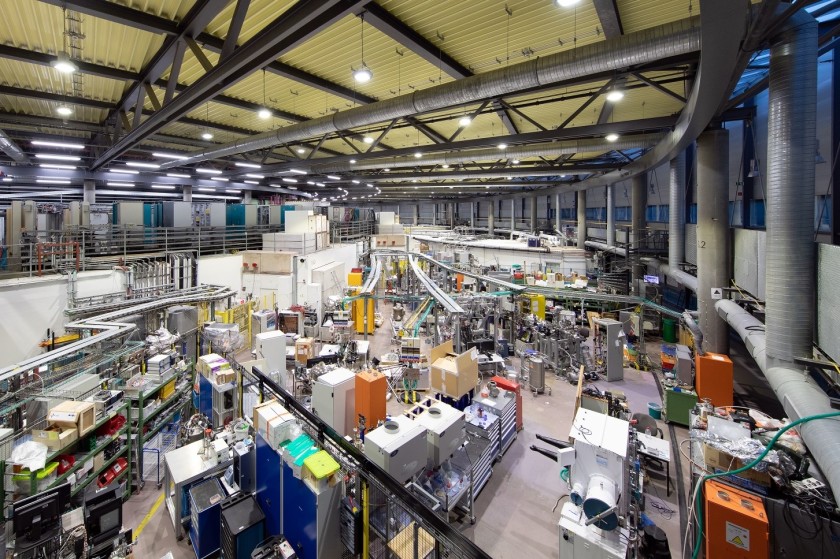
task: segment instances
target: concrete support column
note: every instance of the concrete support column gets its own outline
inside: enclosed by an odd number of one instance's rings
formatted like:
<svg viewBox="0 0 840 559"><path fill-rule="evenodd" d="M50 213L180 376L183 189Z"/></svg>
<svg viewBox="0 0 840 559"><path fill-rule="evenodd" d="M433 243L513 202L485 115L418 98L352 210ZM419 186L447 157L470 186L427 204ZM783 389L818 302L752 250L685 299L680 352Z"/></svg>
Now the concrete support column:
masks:
<svg viewBox="0 0 840 559"><path fill-rule="evenodd" d="M437 203L433 203L432 221L432 225L436 225L437 223L437 219L438 205Z"/></svg>
<svg viewBox="0 0 840 559"><path fill-rule="evenodd" d="M515 219L516 209L516 201L515 199L511 199L511 223L510 227L511 233L511 238L513 238L513 233L516 229L515 225L516 221Z"/></svg>
<svg viewBox="0 0 840 559"><path fill-rule="evenodd" d="M579 190L577 193L577 248L581 249L585 249L586 233L587 226L586 221L586 190Z"/></svg>
<svg viewBox="0 0 840 559"><path fill-rule="evenodd" d="M449 225L450 227L454 227L455 221L455 205L453 202L449 202L451 203L448 203L448 212L449 216L448 217Z"/></svg>
<svg viewBox="0 0 840 559"><path fill-rule="evenodd" d="M555 196L556 201L555 220L555 228L559 233L561 230L561 194L557 193Z"/></svg>
<svg viewBox="0 0 840 559"><path fill-rule="evenodd" d="M615 185L611 184L606 186L606 244L611 247L615 245L615 238L616 234L615 223L615 197L614 193Z"/></svg>
<svg viewBox="0 0 840 559"><path fill-rule="evenodd" d="M414 205L414 224L415 226L419 224L419 220L420 208L419 204Z"/></svg>
<svg viewBox="0 0 840 559"><path fill-rule="evenodd" d="M185 185L182 187L183 201L186 202L192 202L192 186L190 185Z"/></svg>
<svg viewBox="0 0 840 559"><path fill-rule="evenodd" d="M712 289L728 287L730 277L728 205L729 152L729 131L724 129L703 132L697 139L697 199L698 211L697 234L698 308L700 315L699 325L704 335L704 349L717 353L727 353L729 348L728 339L728 326L715 310Z"/></svg>
<svg viewBox="0 0 840 559"><path fill-rule="evenodd" d="M491 200L487 202L488 208L488 235L494 236L495 232L495 202Z"/></svg>
<svg viewBox="0 0 840 559"><path fill-rule="evenodd" d="M640 248L642 240L646 233L646 217L648 178L647 173L642 173L632 178L631 195L632 229L630 243L630 248L635 249ZM647 267L636 257L632 272L632 289L634 294L639 295L639 280L642 280Z"/></svg>
<svg viewBox="0 0 840 559"><path fill-rule="evenodd" d="M537 213L538 203L537 196L532 196L530 199L530 227L531 233L536 233L537 229L537 222L538 224Z"/></svg>
<svg viewBox="0 0 840 559"><path fill-rule="evenodd" d="M244 190L246 191L243 191L243 203L246 204L250 204L252 201L252 191L248 190Z"/></svg>
<svg viewBox="0 0 840 559"><path fill-rule="evenodd" d="M475 227L476 209L476 204L475 202L471 202L469 203L470 211L470 226L474 228Z"/></svg>
<svg viewBox="0 0 840 559"><path fill-rule="evenodd" d="M92 204L96 202L95 180L89 179L85 179L83 182L83 201L87 202Z"/></svg>
<svg viewBox="0 0 840 559"><path fill-rule="evenodd" d="M685 198L686 192L685 169L685 154L683 150L678 156L671 160L670 167L669 226L669 247L668 260L669 268L673 271L680 270L679 266L685 259Z"/></svg>

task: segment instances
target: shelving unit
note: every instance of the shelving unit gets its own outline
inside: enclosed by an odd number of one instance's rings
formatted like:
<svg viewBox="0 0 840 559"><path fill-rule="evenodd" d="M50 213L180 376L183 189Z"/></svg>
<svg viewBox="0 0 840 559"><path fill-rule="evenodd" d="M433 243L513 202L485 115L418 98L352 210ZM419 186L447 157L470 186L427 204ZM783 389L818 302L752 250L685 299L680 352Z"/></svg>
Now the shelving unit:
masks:
<svg viewBox="0 0 840 559"><path fill-rule="evenodd" d="M510 447L517 435L516 426L516 399L514 393L500 389L499 394L495 397L488 396L475 398L473 405L477 404L487 412L497 415L500 419L500 458Z"/></svg>

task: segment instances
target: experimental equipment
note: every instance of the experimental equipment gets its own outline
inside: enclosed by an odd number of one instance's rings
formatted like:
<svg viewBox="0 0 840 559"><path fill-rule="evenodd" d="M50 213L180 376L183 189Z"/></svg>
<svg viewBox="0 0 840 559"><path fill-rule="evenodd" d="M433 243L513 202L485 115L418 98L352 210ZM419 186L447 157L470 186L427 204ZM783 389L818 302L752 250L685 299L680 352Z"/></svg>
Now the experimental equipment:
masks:
<svg viewBox="0 0 840 559"><path fill-rule="evenodd" d="M342 436L351 435L356 422L355 403L355 381L356 373L347 369L339 368L319 376L312 386L312 411Z"/></svg>
<svg viewBox="0 0 840 559"><path fill-rule="evenodd" d="M563 470L569 470L568 478L571 489L570 502L565 503L561 512L559 545L560 557L622 559L626 557L629 539L627 518L635 499L632 494L638 487L637 474L629 469L632 462L630 424L626 421L581 408L577 412L569 437L574 443L567 443L538 435L537 438L560 449L554 451L535 446L530 448L555 460Z"/></svg>
<svg viewBox="0 0 840 559"><path fill-rule="evenodd" d="M436 401L416 417L415 421L427 429L428 453L428 459L435 465L439 465L451 456L463 443L466 437L464 429L465 422L464 413L442 402Z"/></svg>
<svg viewBox="0 0 840 559"><path fill-rule="evenodd" d="M251 347L256 347L257 337L259 334L277 330L277 314L274 310L264 309L262 310L254 311L251 316L252 323L251 328L252 334Z"/></svg>
<svg viewBox="0 0 840 559"><path fill-rule="evenodd" d="M299 557L310 559L341 559L343 547L340 538L340 502L344 487L342 483L321 485L317 490L308 480L299 479L289 464L284 462L283 471L283 533Z"/></svg>
<svg viewBox="0 0 840 559"><path fill-rule="evenodd" d="M273 448L262 435L258 434L255 436L256 456L256 498L258 503L265 515L265 529L266 535L276 536L283 533L283 477L282 473L283 461L278 451Z"/></svg>
<svg viewBox="0 0 840 559"><path fill-rule="evenodd" d="M212 391L212 424L214 428L219 428L224 426L231 422L236 415L236 383L219 384L211 383Z"/></svg>
<svg viewBox="0 0 840 559"><path fill-rule="evenodd" d="M700 399L708 398L715 407L732 406L734 394L733 389L733 362L725 355L706 352L702 355L698 354L695 359L695 388Z"/></svg>
<svg viewBox="0 0 840 559"><path fill-rule="evenodd" d="M761 498L749 492L732 487L714 480L707 480L704 487L705 505L705 550L707 559L719 559L735 557L743 559L769 558L769 529L768 518Z"/></svg>
<svg viewBox="0 0 840 559"><path fill-rule="evenodd" d="M599 337L603 351L603 355L606 365L606 380L610 382L623 380L624 341L625 337L622 322L611 319L599 318L594 320L599 332Z"/></svg>
<svg viewBox="0 0 840 559"><path fill-rule="evenodd" d="M400 482L405 482L426 465L428 450L428 446L425 427L417 422L405 416L395 416L385 421L383 425L368 432L365 437L364 444L364 452L367 457Z"/></svg>
<svg viewBox="0 0 840 559"><path fill-rule="evenodd" d="M232 497L221 504L221 556L226 559L248 558L264 539L265 535L264 521L265 516L252 495L245 493Z"/></svg>
<svg viewBox="0 0 840 559"><path fill-rule="evenodd" d="M365 424L374 427L386 418L386 397L388 388L386 376L379 371L371 369L358 373L355 377L355 411L357 419L355 423L360 423L359 417L364 417Z"/></svg>
<svg viewBox="0 0 840 559"><path fill-rule="evenodd" d="M254 348L257 360L264 359L265 363L266 373L271 375L280 386L285 386L285 374L280 374L274 375L274 373L280 372L285 373L286 369L286 334L280 330L273 330L275 331L263 332L256 335Z"/></svg>

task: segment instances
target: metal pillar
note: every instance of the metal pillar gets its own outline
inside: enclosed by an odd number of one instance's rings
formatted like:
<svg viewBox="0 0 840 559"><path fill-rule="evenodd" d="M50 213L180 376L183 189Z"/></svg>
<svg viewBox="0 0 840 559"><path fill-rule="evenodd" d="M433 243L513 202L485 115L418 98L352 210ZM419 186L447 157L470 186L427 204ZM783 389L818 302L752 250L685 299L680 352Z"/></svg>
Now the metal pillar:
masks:
<svg viewBox="0 0 840 559"><path fill-rule="evenodd" d="M470 202L470 225L473 229L475 227L476 209L476 203L474 202Z"/></svg>
<svg viewBox="0 0 840 559"><path fill-rule="evenodd" d="M190 185L185 185L182 187L183 201L186 202L192 202L192 186Z"/></svg>
<svg viewBox="0 0 840 559"><path fill-rule="evenodd" d="M488 206L488 235L493 236L495 235L495 204L492 200L487 202Z"/></svg>
<svg viewBox="0 0 840 559"><path fill-rule="evenodd" d="M697 140L698 206L697 240L698 282L698 309L700 313L699 325L704 336L704 349L717 353L728 353L728 326L716 311L714 305L718 297L713 298L712 290L726 288L730 279L728 204L729 134L726 129L705 131Z"/></svg>
<svg viewBox="0 0 840 559"><path fill-rule="evenodd" d="M686 192L685 169L685 152L681 151L679 155L670 161L669 185L669 231L668 262L670 270L677 271L685 259L685 198ZM724 199L728 200L728 193Z"/></svg>
<svg viewBox="0 0 840 559"><path fill-rule="evenodd" d="M245 190L243 193L243 203L248 204L252 202L252 192L249 190Z"/></svg>
<svg viewBox="0 0 840 559"><path fill-rule="evenodd" d="M577 193L577 248L581 249L585 249L586 233L587 226L586 221L586 190L579 190Z"/></svg>
<svg viewBox="0 0 840 559"><path fill-rule="evenodd" d="M537 216L537 211L538 203L537 196L532 196L530 199L530 227L531 233L537 233L537 225L538 221Z"/></svg>
<svg viewBox="0 0 840 559"><path fill-rule="evenodd" d="M606 228L606 244L611 247L615 245L615 238L616 234L615 225L615 196L614 191L615 187L614 183L606 186L606 217L607 221Z"/></svg>
<svg viewBox="0 0 840 559"><path fill-rule="evenodd" d="M561 194L555 194L556 201L555 220L555 228L558 233L561 231Z"/></svg>
<svg viewBox="0 0 840 559"><path fill-rule="evenodd" d="M85 179L83 183L83 201L91 204L96 202L95 180L90 179Z"/></svg>
<svg viewBox="0 0 840 559"><path fill-rule="evenodd" d="M454 227L455 223L455 205L453 202L449 202L451 203L448 203L449 225L451 228Z"/></svg>
<svg viewBox="0 0 840 559"><path fill-rule="evenodd" d="M417 204L414 207L414 224L416 227L419 223L420 206L421 205Z"/></svg>
<svg viewBox="0 0 840 559"><path fill-rule="evenodd" d="M645 237L648 178L647 173L641 173L633 178L632 182L631 191L632 230L630 242L630 249L636 251L642 247L643 238ZM634 294L639 295L639 284L646 270L646 266L641 262L639 258L635 258L632 271L633 289Z"/></svg>
<svg viewBox="0 0 840 559"><path fill-rule="evenodd" d="M511 224L510 228L511 232L510 237L513 238L513 234L516 229L515 223L516 203L515 205L516 200L515 199L511 199Z"/></svg>
<svg viewBox="0 0 840 559"><path fill-rule="evenodd" d="M438 204L433 202L432 207L433 205L432 218L432 225L436 225L437 223L437 218Z"/></svg>

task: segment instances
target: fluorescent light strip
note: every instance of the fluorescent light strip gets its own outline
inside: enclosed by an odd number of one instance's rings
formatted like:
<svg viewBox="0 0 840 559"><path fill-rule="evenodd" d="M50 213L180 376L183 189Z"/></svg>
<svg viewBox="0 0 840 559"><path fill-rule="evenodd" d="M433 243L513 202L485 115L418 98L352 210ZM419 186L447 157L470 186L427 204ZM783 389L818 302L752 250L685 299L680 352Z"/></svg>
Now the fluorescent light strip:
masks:
<svg viewBox="0 0 840 559"><path fill-rule="evenodd" d="M291 173L303 175L306 175L307 173L306 171L295 169L289 169L290 174Z"/></svg>
<svg viewBox="0 0 840 559"><path fill-rule="evenodd" d="M220 177L214 177L209 180L211 180L225 182L229 182L229 180L228 178Z"/></svg>
<svg viewBox="0 0 840 559"><path fill-rule="evenodd" d="M213 188L198 188L197 190L201 192L215 192L215 189Z"/></svg>
<svg viewBox="0 0 840 559"><path fill-rule="evenodd" d="M176 186L165 185L153 184L152 183L151 188L155 189L164 190L175 190Z"/></svg>
<svg viewBox="0 0 840 559"><path fill-rule="evenodd" d="M222 173L222 171L215 169L199 167L199 168L194 169L199 173L206 174L217 175Z"/></svg>
<svg viewBox="0 0 840 559"><path fill-rule="evenodd" d="M125 162L125 165L132 167L151 169L159 169L161 165L141 162Z"/></svg>
<svg viewBox="0 0 840 559"><path fill-rule="evenodd" d="M191 175L186 174L172 173L167 173L166 176L176 178L191 178Z"/></svg>
<svg viewBox="0 0 840 559"><path fill-rule="evenodd" d="M35 183L42 184L60 184L67 185L71 184L71 181L66 179L51 179L46 178L42 179L36 179Z"/></svg>
<svg viewBox="0 0 840 559"><path fill-rule="evenodd" d="M84 149L85 146L83 144L63 142L56 141L40 140L34 140L30 143L36 146L61 148L68 149Z"/></svg>
<svg viewBox="0 0 840 559"><path fill-rule="evenodd" d="M243 168L260 169L262 165L249 163L241 162L237 162L236 161L235 166Z"/></svg>
<svg viewBox="0 0 840 559"><path fill-rule="evenodd" d="M72 170L77 169L77 166L70 165L54 164L38 164L42 168L58 169L67 170Z"/></svg>
<svg viewBox="0 0 840 559"><path fill-rule="evenodd" d="M182 160L187 159L187 156L175 154L159 152L154 152L151 154L155 157L176 160Z"/></svg>
<svg viewBox="0 0 840 559"><path fill-rule="evenodd" d="M111 169L110 172L112 172L122 174L130 174L135 175L139 174L139 171L128 169Z"/></svg>
<svg viewBox="0 0 840 559"><path fill-rule="evenodd" d="M258 179L264 179L265 177L265 175L259 174L247 173L245 176L249 178Z"/></svg>
<svg viewBox="0 0 840 559"><path fill-rule="evenodd" d="M225 192L228 193L238 194L241 193L241 190L235 189L226 189Z"/></svg>
<svg viewBox="0 0 840 559"><path fill-rule="evenodd" d="M40 153L35 155L36 158L43 159L63 161L81 161L81 156L75 156L55 154L46 154Z"/></svg>
<svg viewBox="0 0 840 559"><path fill-rule="evenodd" d="M341 177L339 176L331 175L327 175L328 180L329 179L336 180L341 180Z"/></svg>
<svg viewBox="0 0 840 559"><path fill-rule="evenodd" d="M295 179L284 177L281 179L283 182L290 183L296 183L299 182Z"/></svg>
<svg viewBox="0 0 840 559"><path fill-rule="evenodd" d="M351 182L354 184L360 184L360 181L355 179L354 178Z"/></svg>
<svg viewBox="0 0 840 559"><path fill-rule="evenodd" d="M255 185L259 185L260 183L257 181L245 180L244 183L249 184Z"/></svg>
<svg viewBox="0 0 840 559"><path fill-rule="evenodd" d="M133 187L136 185L132 182L106 182L107 186L116 187Z"/></svg>

